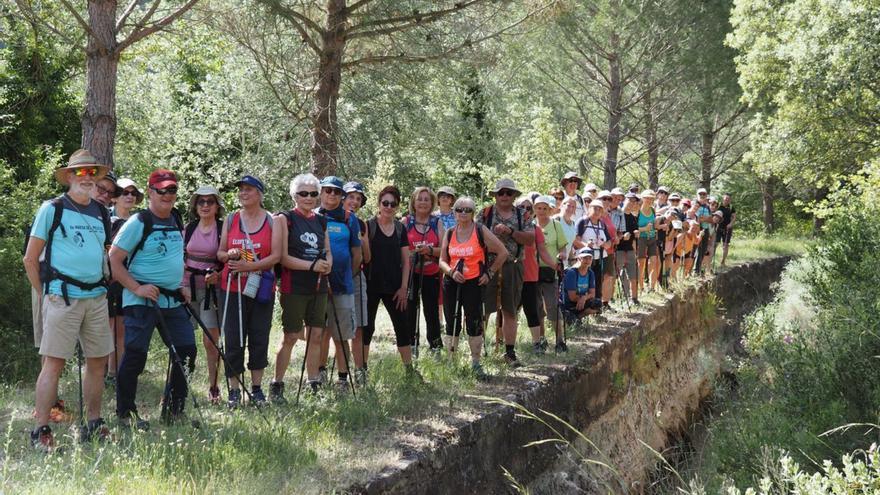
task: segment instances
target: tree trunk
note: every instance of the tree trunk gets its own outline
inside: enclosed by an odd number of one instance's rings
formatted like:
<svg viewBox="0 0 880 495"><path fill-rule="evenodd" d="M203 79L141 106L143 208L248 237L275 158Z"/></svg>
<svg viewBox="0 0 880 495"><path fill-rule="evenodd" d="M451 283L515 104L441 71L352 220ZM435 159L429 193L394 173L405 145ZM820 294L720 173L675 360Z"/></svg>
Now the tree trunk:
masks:
<svg viewBox="0 0 880 495"><path fill-rule="evenodd" d="M657 128L656 123L653 117L652 96L650 90L644 96L646 136L647 150L647 167L649 188L656 190L659 186L659 170L658 166L659 160L659 145L657 137Z"/></svg>
<svg viewBox="0 0 880 495"><path fill-rule="evenodd" d="M621 107L622 89L620 60L615 51L609 61L609 67L610 83L608 103L608 128L606 140L606 152L604 162L604 188L609 190L617 186L617 174L618 156L620 141L620 127L622 115ZM616 48L620 42L615 32L611 37L611 46Z"/></svg>
<svg viewBox="0 0 880 495"><path fill-rule="evenodd" d="M701 163L701 174L700 187L705 188L709 193L711 190L712 171L714 163L714 142L715 134L711 131L703 131L702 136Z"/></svg>
<svg viewBox="0 0 880 495"><path fill-rule="evenodd" d="M116 95L118 58L115 30L117 0L89 0L88 5L88 22L96 37L89 36L86 49L86 84L85 107L81 120L82 126L82 147L90 151L97 161L112 167L114 162L114 147L117 124L116 113Z"/></svg>
<svg viewBox="0 0 880 495"><path fill-rule="evenodd" d="M775 215L774 206L776 182L777 180L773 175L764 180L759 181L761 187L763 208L763 220L765 233L772 234L775 230Z"/></svg>
<svg viewBox="0 0 880 495"><path fill-rule="evenodd" d="M337 122L337 105L342 75L341 67L343 52L346 44L345 31L347 16L345 0L327 0L327 28L322 38L318 75L318 86L315 96L315 104L311 116L312 121L311 140L312 171L320 177L336 174L338 162Z"/></svg>

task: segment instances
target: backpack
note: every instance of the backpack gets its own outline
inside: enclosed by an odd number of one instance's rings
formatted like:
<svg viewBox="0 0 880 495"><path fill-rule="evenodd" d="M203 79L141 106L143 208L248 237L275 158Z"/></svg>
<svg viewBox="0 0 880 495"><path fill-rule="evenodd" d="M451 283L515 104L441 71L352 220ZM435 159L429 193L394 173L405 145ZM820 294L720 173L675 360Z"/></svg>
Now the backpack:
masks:
<svg viewBox="0 0 880 495"><path fill-rule="evenodd" d="M481 214L482 222L487 228L491 229L495 214L494 205L489 205L482 210ZM523 210L519 207L513 207L516 213L518 230L522 231L523 227L522 217L523 219ZM522 245L517 242L517 249L515 257L514 255L514 260L518 260L522 250Z"/></svg>
<svg viewBox="0 0 880 495"><path fill-rule="evenodd" d="M66 305L70 305L67 289L67 285L71 284L83 290L91 290L101 286L107 287L107 281L103 279L95 283L85 283L67 276L57 271L51 264L52 247L55 231L60 228L63 237L67 238L67 231L61 222L64 208L63 203L63 195L50 200L53 207L53 218L49 228L45 246L43 259L40 263L40 278L44 285L44 293L48 293L50 283L57 279L62 281L61 288ZM111 245L111 224L109 211L100 204L99 209L105 234L104 247ZM27 243L24 245L26 251Z"/></svg>
<svg viewBox="0 0 880 495"><path fill-rule="evenodd" d="M439 224L440 218L435 215L430 215L428 224L430 229L439 237ZM406 228L407 232L411 231L416 225L415 219L413 215L407 215L406 220ZM425 235L428 234L426 230Z"/></svg>
<svg viewBox="0 0 880 495"><path fill-rule="evenodd" d="M144 246L149 236L155 231L161 232L178 231L183 231L184 227L182 222L182 218L177 208L171 209L171 216L174 222L174 227L167 227L163 226L155 229L153 222L153 215L149 209L141 210L136 214L138 219L143 225L143 233L139 242L128 255L126 263L126 267L130 266L135 256Z"/></svg>

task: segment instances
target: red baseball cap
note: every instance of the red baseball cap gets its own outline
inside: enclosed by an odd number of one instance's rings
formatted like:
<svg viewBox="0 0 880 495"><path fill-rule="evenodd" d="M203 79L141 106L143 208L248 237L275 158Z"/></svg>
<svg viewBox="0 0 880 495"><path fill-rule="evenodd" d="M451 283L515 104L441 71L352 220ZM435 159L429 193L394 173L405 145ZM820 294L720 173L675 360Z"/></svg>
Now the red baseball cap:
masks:
<svg viewBox="0 0 880 495"><path fill-rule="evenodd" d="M177 184L177 178L174 172L167 169L155 169L150 175L148 181L148 186L158 189L163 189L169 186Z"/></svg>

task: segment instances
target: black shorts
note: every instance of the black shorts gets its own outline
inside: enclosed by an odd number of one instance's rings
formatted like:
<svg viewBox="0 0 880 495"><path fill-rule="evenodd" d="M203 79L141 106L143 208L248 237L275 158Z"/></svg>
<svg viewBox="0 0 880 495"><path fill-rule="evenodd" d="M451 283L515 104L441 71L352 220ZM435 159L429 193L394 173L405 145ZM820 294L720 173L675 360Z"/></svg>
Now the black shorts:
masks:
<svg viewBox="0 0 880 495"><path fill-rule="evenodd" d="M716 245L720 243L726 244L730 244L732 236L732 229L722 228L718 227L720 228L716 234Z"/></svg>

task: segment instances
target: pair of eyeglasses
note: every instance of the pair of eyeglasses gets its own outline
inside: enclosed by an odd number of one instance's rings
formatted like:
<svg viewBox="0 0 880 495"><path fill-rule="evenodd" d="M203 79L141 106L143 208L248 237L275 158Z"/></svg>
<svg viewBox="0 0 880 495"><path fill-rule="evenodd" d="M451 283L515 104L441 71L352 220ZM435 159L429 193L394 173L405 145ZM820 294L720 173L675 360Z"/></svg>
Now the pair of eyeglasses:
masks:
<svg viewBox="0 0 880 495"><path fill-rule="evenodd" d="M605 202L611 202L612 200L612 198L602 198L602 201Z"/></svg>
<svg viewBox="0 0 880 495"><path fill-rule="evenodd" d="M306 197L310 197L314 198L319 196L319 192L317 191L297 191L297 196L305 198Z"/></svg>
<svg viewBox="0 0 880 495"><path fill-rule="evenodd" d="M136 197L138 195L136 190L129 189L125 189L127 190L122 191L121 196L134 196Z"/></svg>
<svg viewBox="0 0 880 495"><path fill-rule="evenodd" d="M399 203L394 201L389 201L385 200L380 202L380 204L385 207L390 208L395 208L397 207Z"/></svg>
<svg viewBox="0 0 880 495"><path fill-rule="evenodd" d="M112 197L115 193L115 190L111 190L104 187L100 185L95 186L99 192L103 194L111 195Z"/></svg>
<svg viewBox="0 0 880 495"><path fill-rule="evenodd" d="M515 195L514 191L512 191L508 189L500 189L496 194L496 196L511 196L511 197Z"/></svg>
<svg viewBox="0 0 880 495"><path fill-rule="evenodd" d="M321 192L332 195L342 195L343 193L344 192L340 189L332 188L323 188Z"/></svg>
<svg viewBox="0 0 880 495"><path fill-rule="evenodd" d="M460 214L470 214L474 212L474 208L466 207L460 207L454 209L455 213Z"/></svg>
<svg viewBox="0 0 880 495"><path fill-rule="evenodd" d="M202 206L206 206L211 207L209 206L214 206L218 203L215 200L211 199L203 199L197 201L197 205L201 207Z"/></svg>
<svg viewBox="0 0 880 495"><path fill-rule="evenodd" d="M91 176L97 176L99 169L98 167L80 167L74 169L74 173L76 177Z"/></svg>
<svg viewBox="0 0 880 495"><path fill-rule="evenodd" d="M168 195L173 195L177 194L178 190L177 186L171 186L161 189L151 187L151 189L161 196Z"/></svg>

